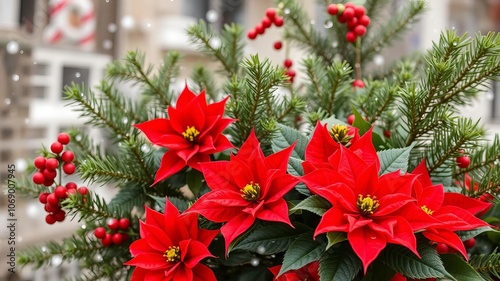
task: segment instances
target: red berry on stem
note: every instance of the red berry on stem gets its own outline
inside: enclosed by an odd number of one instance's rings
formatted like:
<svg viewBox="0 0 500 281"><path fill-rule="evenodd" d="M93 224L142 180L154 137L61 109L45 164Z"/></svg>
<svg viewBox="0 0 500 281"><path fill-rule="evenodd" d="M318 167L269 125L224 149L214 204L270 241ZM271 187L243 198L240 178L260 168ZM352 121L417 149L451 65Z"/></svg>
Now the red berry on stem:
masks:
<svg viewBox="0 0 500 281"><path fill-rule="evenodd" d="M43 185L48 187L53 185L54 184L54 180L52 179L46 179L43 184Z"/></svg>
<svg viewBox="0 0 500 281"><path fill-rule="evenodd" d="M45 204L47 203L47 196L50 194L46 192L43 193L41 193L38 198L39 198L40 203Z"/></svg>
<svg viewBox="0 0 500 281"><path fill-rule="evenodd" d="M263 25L260 23L255 26L255 31L259 34L263 34L265 33L265 29Z"/></svg>
<svg viewBox="0 0 500 281"><path fill-rule="evenodd" d="M354 17L351 20L347 21L347 26L348 30L352 31L353 29L354 31L354 27L355 29L357 25L358 27L358 18Z"/></svg>
<svg viewBox="0 0 500 281"><path fill-rule="evenodd" d="M471 238L469 239L464 241L463 243L465 247L469 249L474 247L476 243L476 239L475 238Z"/></svg>
<svg viewBox="0 0 500 281"><path fill-rule="evenodd" d="M445 254L449 252L449 248L446 244L442 243L438 243L436 246L436 251L440 254Z"/></svg>
<svg viewBox="0 0 500 281"><path fill-rule="evenodd" d="M368 26L370 23L370 18L366 15L365 15L359 18L359 24L363 25L364 26Z"/></svg>
<svg viewBox="0 0 500 281"><path fill-rule="evenodd" d="M330 4L327 6L327 10L328 14L332 15L336 15L338 12L338 8L337 4Z"/></svg>
<svg viewBox="0 0 500 281"><path fill-rule="evenodd" d="M57 198L63 199L67 198L67 191L68 191L66 187L63 186L59 186L55 188L54 193Z"/></svg>
<svg viewBox="0 0 500 281"><path fill-rule="evenodd" d="M284 23L284 19L281 17L275 17L273 21L274 23L277 27L281 27Z"/></svg>
<svg viewBox="0 0 500 281"><path fill-rule="evenodd" d="M276 9L274 8L268 8L266 11L266 17L270 19L271 19L275 18L276 14Z"/></svg>
<svg viewBox="0 0 500 281"><path fill-rule="evenodd" d="M54 170L45 169L43 172L45 179L46 180L54 180L57 175L57 172Z"/></svg>
<svg viewBox="0 0 500 281"><path fill-rule="evenodd" d="M282 48L282 42L280 41L276 41L274 44L274 49L278 50Z"/></svg>
<svg viewBox="0 0 500 281"><path fill-rule="evenodd" d="M80 194L85 196L88 192L88 188L84 186L81 187L80 186L77 190L79 194L80 192Z"/></svg>
<svg viewBox="0 0 500 281"><path fill-rule="evenodd" d="M470 163L470 159L469 156L464 155L456 158L456 160L458 167L462 168L466 168L469 167Z"/></svg>
<svg viewBox="0 0 500 281"><path fill-rule="evenodd" d="M120 229L125 230L127 230L129 228L130 224L130 220L127 218L121 218L119 221L119 225Z"/></svg>
<svg viewBox="0 0 500 281"><path fill-rule="evenodd" d="M58 205L52 205L48 203L46 204L45 204L44 208L46 212L51 213L57 212L57 211L61 209L62 208Z"/></svg>
<svg viewBox="0 0 500 281"><path fill-rule="evenodd" d="M108 228L112 230L117 230L119 227L119 222L116 218L112 218L108 220L107 223Z"/></svg>
<svg viewBox="0 0 500 281"><path fill-rule="evenodd" d="M35 184L39 184L39 185L44 183L45 179L45 177L43 173L41 172L37 172L33 175L32 179Z"/></svg>
<svg viewBox="0 0 500 281"><path fill-rule="evenodd" d="M77 190L76 192L76 189L68 189L67 193L68 195L72 194L76 194Z"/></svg>
<svg viewBox="0 0 500 281"><path fill-rule="evenodd" d="M108 233L106 233L104 238L102 240L101 239L102 245L106 247L111 246L112 242L112 235Z"/></svg>
<svg viewBox="0 0 500 281"><path fill-rule="evenodd" d="M52 193L47 196L47 203L51 205L55 206L59 204L59 198L53 193Z"/></svg>
<svg viewBox="0 0 500 281"><path fill-rule="evenodd" d="M46 169L53 170L57 169L59 165L59 161L57 159L53 158L50 158L46 160Z"/></svg>
<svg viewBox="0 0 500 281"><path fill-rule="evenodd" d="M337 17L337 21L340 23L344 23L348 20L342 15L340 15Z"/></svg>
<svg viewBox="0 0 500 281"><path fill-rule="evenodd" d="M355 116L352 114L348 116L347 119L347 123L351 125L354 123Z"/></svg>
<svg viewBox="0 0 500 281"><path fill-rule="evenodd" d="M256 38L257 37L257 33L255 29L252 29L248 31L247 36L248 38L252 40Z"/></svg>
<svg viewBox="0 0 500 281"><path fill-rule="evenodd" d="M50 148L53 153L58 154L63 151L63 145L59 142L56 142L52 143Z"/></svg>
<svg viewBox="0 0 500 281"><path fill-rule="evenodd" d="M363 81L359 79L357 79L352 82L354 83L352 83L355 88L365 88L365 85Z"/></svg>
<svg viewBox="0 0 500 281"><path fill-rule="evenodd" d="M365 35L366 33L366 27L362 25L358 25L354 28L354 32L357 36L361 36L360 37Z"/></svg>
<svg viewBox="0 0 500 281"><path fill-rule="evenodd" d="M74 159L74 153L71 151L66 151L62 153L61 158L64 162L69 163L73 161Z"/></svg>
<svg viewBox="0 0 500 281"><path fill-rule="evenodd" d="M42 156L39 156L34 159L34 166L39 169L44 169L46 165L46 158Z"/></svg>
<svg viewBox="0 0 500 281"><path fill-rule="evenodd" d="M284 65L286 68L290 68L293 64L292 60L290 59L285 59L284 64Z"/></svg>
<svg viewBox="0 0 500 281"><path fill-rule="evenodd" d="M346 40L351 43L355 43L357 38L356 34L354 32L350 31L348 32L347 32L346 36Z"/></svg>
<svg viewBox="0 0 500 281"><path fill-rule="evenodd" d="M103 239L106 235L106 231L104 227L97 227L94 231L94 233L95 237L99 239Z"/></svg>
<svg viewBox="0 0 500 281"><path fill-rule="evenodd" d="M72 182L68 182L66 185L66 187L68 190L71 189L76 189L77 187L76 183Z"/></svg>
<svg viewBox="0 0 500 281"><path fill-rule="evenodd" d="M294 77L296 76L296 72L295 71L291 69L287 69L285 73L285 75L286 75L293 78Z"/></svg>
<svg viewBox="0 0 500 281"><path fill-rule="evenodd" d="M270 18L266 17L262 19L261 24L262 24L264 28L269 28L272 24L272 20Z"/></svg>
<svg viewBox="0 0 500 281"><path fill-rule="evenodd" d="M112 235L112 242L116 245L118 245L122 243L123 239L123 237L121 233L116 233Z"/></svg>
<svg viewBox="0 0 500 281"><path fill-rule="evenodd" d="M55 216L56 221L60 222L64 221L64 220L66 216L66 215L65 211L61 210L59 210L54 213L54 218Z"/></svg>
<svg viewBox="0 0 500 281"><path fill-rule="evenodd" d="M74 173L76 169L75 165L72 163L65 163L63 166L63 170L66 174L70 175Z"/></svg>
<svg viewBox="0 0 500 281"><path fill-rule="evenodd" d="M354 8L356 17L363 17L361 16L365 15L365 8L362 6L355 6Z"/></svg>
<svg viewBox="0 0 500 281"><path fill-rule="evenodd" d="M354 8L356 5L355 4L351 2L348 2L344 4L345 7L348 8L346 7Z"/></svg>
<svg viewBox="0 0 500 281"><path fill-rule="evenodd" d="M384 129L383 134L386 138L390 138L392 133L391 132L390 130L385 130Z"/></svg>
<svg viewBox="0 0 500 281"><path fill-rule="evenodd" d="M355 14L355 12L353 8L351 7L346 7L343 13L342 12L342 17L347 21L353 18Z"/></svg>
<svg viewBox="0 0 500 281"><path fill-rule="evenodd" d="M54 215L52 214L48 214L45 219L46 223L49 224L54 224L56 221L56 219Z"/></svg>
<svg viewBox="0 0 500 281"><path fill-rule="evenodd" d="M69 143L70 141L70 136L66 133L60 133L57 138L57 141L62 144L65 145Z"/></svg>

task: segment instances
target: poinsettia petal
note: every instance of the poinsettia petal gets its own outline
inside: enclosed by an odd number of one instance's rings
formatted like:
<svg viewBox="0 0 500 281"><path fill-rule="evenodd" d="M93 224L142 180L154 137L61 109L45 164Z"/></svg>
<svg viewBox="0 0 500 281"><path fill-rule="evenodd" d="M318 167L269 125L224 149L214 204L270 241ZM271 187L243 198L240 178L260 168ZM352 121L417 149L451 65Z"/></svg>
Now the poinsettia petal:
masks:
<svg viewBox="0 0 500 281"><path fill-rule="evenodd" d="M193 281L217 281L215 275L212 270L208 267L202 264L198 264L192 269L193 275Z"/></svg>
<svg viewBox="0 0 500 281"><path fill-rule="evenodd" d="M289 174L285 174L275 175L270 183L269 187L266 191L266 194L263 195L267 203L268 202L272 202L278 200L291 190L295 186L300 182L296 177L294 177Z"/></svg>
<svg viewBox="0 0 500 281"><path fill-rule="evenodd" d="M301 177L300 176L300 180L311 190L313 194L317 194L320 190L324 189L329 186L339 183L343 183L348 186L352 186L351 182L347 181L341 174L333 170L329 169L323 169L318 169ZM347 188L351 189L348 187Z"/></svg>
<svg viewBox="0 0 500 281"><path fill-rule="evenodd" d="M188 160L187 164L188 166L199 171L201 171L201 167L200 165L201 163L210 162L210 156L207 154L203 154L199 153L194 155Z"/></svg>
<svg viewBox="0 0 500 281"><path fill-rule="evenodd" d="M241 188L234 183L232 177L232 172L229 161L215 161L213 162L209 162L201 163L200 165L203 175L208 186L212 190L231 190L235 192L239 192Z"/></svg>
<svg viewBox="0 0 500 281"><path fill-rule="evenodd" d="M470 230L476 228L485 226L489 226L487 223L471 214L471 213L459 207L448 205L442 207L434 213L434 217L447 225L449 230L455 231L456 230Z"/></svg>
<svg viewBox="0 0 500 281"><path fill-rule="evenodd" d="M288 214L288 206L285 200L283 199L277 201L269 203L264 204L262 209L257 213L257 218L266 221L282 222L287 224L293 227L290 221Z"/></svg>
<svg viewBox="0 0 500 281"><path fill-rule="evenodd" d="M372 197L376 195L379 199L381 196L379 190L378 170L375 164L372 164L365 168L365 169L358 172L354 175L354 179L355 183L354 188L354 193L365 197L369 195ZM382 186L384 187L380 189L385 189L387 186Z"/></svg>
<svg viewBox="0 0 500 281"><path fill-rule="evenodd" d="M170 126L171 127L173 132L177 133L178 135L182 136L182 133L186 131L187 127L184 121L183 115L184 115L182 110L179 110L173 107L169 106L167 109L168 117L169 117L168 121Z"/></svg>
<svg viewBox="0 0 500 281"><path fill-rule="evenodd" d="M176 173L182 169L186 166L186 162L179 157L173 150L168 150L163 156L159 167L156 173L155 178L153 185L171 176Z"/></svg>
<svg viewBox="0 0 500 281"><path fill-rule="evenodd" d="M147 206L145 206L145 214L146 222L147 224L154 225L162 229L165 228L164 221L164 214L162 214L152 209Z"/></svg>
<svg viewBox="0 0 500 281"><path fill-rule="evenodd" d="M256 149L260 149L260 143L256 136L253 127L249 135L245 141L241 146L238 152L237 157L240 159L248 159L251 153ZM264 156L262 153L262 157L264 158Z"/></svg>
<svg viewBox="0 0 500 281"><path fill-rule="evenodd" d="M255 220L255 218L250 215L246 213L240 213L234 217L221 227L221 232L225 240L225 251L227 254L230 245L236 238L247 230L251 227Z"/></svg>
<svg viewBox="0 0 500 281"><path fill-rule="evenodd" d="M160 252L164 252L168 247L173 245L173 241L171 239L164 231L164 230L152 225L145 224L141 222L144 229L146 233L144 239L146 240L150 247Z"/></svg>
<svg viewBox="0 0 500 281"><path fill-rule="evenodd" d="M130 281L144 281L145 279L146 272L148 272L148 271L138 267L137 267L133 270ZM158 279L156 280L160 280L162 279Z"/></svg>
<svg viewBox="0 0 500 281"><path fill-rule="evenodd" d="M385 248L386 244L386 240L384 236L378 234L372 230L368 227L363 227L348 233L347 237L350 244L353 250L362 262L365 275L369 265L374 261L381 251Z"/></svg>
<svg viewBox="0 0 500 281"><path fill-rule="evenodd" d="M402 175L398 169L397 171L392 172L382 175L379 180L379 185L385 187L380 189L381 192L380 197L383 194L399 193L408 195L409 197L412 193L412 190L417 177L417 176L410 174L406 174Z"/></svg>
<svg viewBox="0 0 500 281"><path fill-rule="evenodd" d="M268 170L269 169L276 169L284 171L287 171L288 161L293 150L297 142L297 141L293 143L293 144L286 148L270 155L265 158L265 164Z"/></svg>
<svg viewBox="0 0 500 281"><path fill-rule="evenodd" d="M372 126L367 132L357 140L353 142L349 149L357 154L368 164L375 164L377 171L380 170L380 162L376 151L372 141L372 133L374 126Z"/></svg>
<svg viewBox="0 0 500 281"><path fill-rule="evenodd" d="M141 253L157 253L158 251L151 247L147 241L145 240L147 239L137 239L132 243L130 244L129 249L132 256L136 256Z"/></svg>
<svg viewBox="0 0 500 281"><path fill-rule="evenodd" d="M181 223L180 218L179 219L180 214L177 208L167 199L164 212L164 220L165 226L164 230L168 235L174 244L177 245L181 241L186 239L190 237L186 224ZM197 217L195 220L194 217L192 223L197 223Z"/></svg>
<svg viewBox="0 0 500 281"><path fill-rule="evenodd" d="M429 209L432 210L438 210L442 206L445 194L444 193L444 187L441 183L437 185L431 185L423 188L423 189L419 197L417 197L419 207L420 206L424 206Z"/></svg>
<svg viewBox="0 0 500 281"><path fill-rule="evenodd" d="M175 152L180 159L185 163L186 163L195 155L199 152L199 145L196 144L192 146L187 148L188 149L176 150Z"/></svg>
<svg viewBox="0 0 500 281"><path fill-rule="evenodd" d="M491 203L485 202L475 199L469 197L458 193L447 192L444 196L443 206L452 205L457 206L469 212L474 215L478 213L489 209L492 205Z"/></svg>
<svg viewBox="0 0 500 281"><path fill-rule="evenodd" d="M245 204L249 204L249 202L245 200L240 196L241 201L237 201L233 199L229 199L222 197L219 199L219 194L228 194L228 191L217 190L219 191L210 192L204 195L199 199L188 209L184 212L185 214L192 213L198 213L210 220L216 222L225 222L232 219L236 215L242 212L244 206L230 206L222 204L217 203L215 200L220 200L220 202L230 202L233 200L233 203L242 205ZM237 198L234 195L233 198Z"/></svg>
<svg viewBox="0 0 500 281"><path fill-rule="evenodd" d="M156 145L174 150L179 150L186 149L192 146L192 143L186 140L183 136L175 134L164 134L159 138L155 144Z"/></svg>
<svg viewBox="0 0 500 281"><path fill-rule="evenodd" d="M229 149L234 148L233 144L229 141L227 137L223 135L219 135L214 143L214 152L220 152Z"/></svg>
<svg viewBox="0 0 500 281"><path fill-rule="evenodd" d="M215 150L214 142L212 136L208 135L200 139L199 146L200 147L199 150L200 153L207 153Z"/></svg>
<svg viewBox="0 0 500 281"><path fill-rule="evenodd" d="M351 232L356 229L372 223L373 220L371 219L364 218L363 216L357 215L354 216L350 214L346 214L346 216L349 222L349 227L348 232Z"/></svg>
<svg viewBox="0 0 500 281"><path fill-rule="evenodd" d="M159 118L151 120L138 124L134 125L134 128L135 127L142 131L149 140L151 143L156 144L157 142L163 135L168 134L172 132L173 131L169 129L170 127L170 123L167 119L163 118Z"/></svg>
<svg viewBox="0 0 500 281"><path fill-rule="evenodd" d="M462 241L457 234L452 231L445 229L432 229L435 231L424 231L423 234L428 240L438 243L443 243L455 249L460 253L461 253L465 260L468 260L467 252Z"/></svg>
<svg viewBox="0 0 500 281"><path fill-rule="evenodd" d="M254 173L250 168L245 161L249 158L247 158L244 160L239 157L231 155L230 158L230 167L231 173L233 177L234 183L241 189L252 182L257 183Z"/></svg>
<svg viewBox="0 0 500 281"><path fill-rule="evenodd" d="M181 254L181 260L188 268L192 268L196 266L200 261L207 257L213 257L213 256L204 244L198 241L193 240L189 239L189 240L180 241L179 246Z"/></svg>
<svg viewBox="0 0 500 281"><path fill-rule="evenodd" d="M415 255L420 256L416 248L417 244L416 243L416 238L413 232L411 225L407 222L405 218L401 217L393 217L383 220L377 221L377 223L387 229L392 228L393 233L394 233L392 237L386 237L388 243L392 243L401 245L411 250Z"/></svg>
<svg viewBox="0 0 500 281"><path fill-rule="evenodd" d="M313 164L328 162L328 158L336 151L338 150L341 145L334 141L327 130L326 125L322 125L318 120L310 141L306 147L305 154L305 160Z"/></svg>
<svg viewBox="0 0 500 281"><path fill-rule="evenodd" d="M185 105L187 105L191 103L196 97L196 94L189 90L187 83L186 83L184 88L180 95L179 95L176 103L177 107L181 109L185 109Z"/></svg>
<svg viewBox="0 0 500 281"><path fill-rule="evenodd" d="M193 280L193 274L192 269L186 266L182 263L179 263L179 265L175 271L172 273L174 273L172 279L173 280Z"/></svg>
<svg viewBox="0 0 500 281"><path fill-rule="evenodd" d="M379 203L380 205L374 213L373 216L376 217L386 216L397 211L405 205L412 202L416 202L416 199L408 195L400 193L390 194L386 195L379 199Z"/></svg>
<svg viewBox="0 0 500 281"><path fill-rule="evenodd" d="M227 101L229 98L229 96L226 96L225 98L220 101L211 103L212 104L208 104L207 112L211 115L223 115L225 110L225 105Z"/></svg>
<svg viewBox="0 0 500 281"><path fill-rule="evenodd" d="M126 265L132 266L136 266L144 269L153 270L168 268L168 263L163 255L162 254L164 253L153 253L155 254L150 253L140 254L136 256L135 256L130 260L124 263Z"/></svg>
<svg viewBox="0 0 500 281"><path fill-rule="evenodd" d="M338 183L325 187L327 188L319 189L317 190L317 194L326 199L333 205L336 205L344 210L344 212L358 214L359 210L357 206L357 197L354 193L353 190L346 185L342 183Z"/></svg>
<svg viewBox="0 0 500 281"><path fill-rule="evenodd" d="M353 152L349 150L343 146L340 146L340 149L336 152L328 159L329 163L333 166L333 169L343 176L347 182L349 182L351 187L355 185L355 178L365 169L369 166L365 161Z"/></svg>
<svg viewBox="0 0 500 281"><path fill-rule="evenodd" d="M314 237L320 234L328 232L338 232L336 231L344 232L348 232L349 226L348 221L345 215L343 210L334 206L326 212L324 214L315 230Z"/></svg>
<svg viewBox="0 0 500 281"><path fill-rule="evenodd" d="M199 229L198 231L198 235L197 240L199 241L208 247L214 238L218 235L220 231L217 229L218 230Z"/></svg>
<svg viewBox="0 0 500 281"><path fill-rule="evenodd" d="M170 265L172 266L167 270L164 272L166 280L175 280L173 279L177 271L182 267L182 263L181 262L177 262ZM183 280L185 279L180 279Z"/></svg>
<svg viewBox="0 0 500 281"><path fill-rule="evenodd" d="M428 172L426 165L426 159L424 158L416 168L411 172L412 174L419 175L418 180L424 187L432 186L433 184Z"/></svg>
<svg viewBox="0 0 500 281"><path fill-rule="evenodd" d="M402 207L395 215L403 217L409 222L414 232L422 230L432 226L441 225L442 223L437 219L433 216L431 216L422 210L421 206L411 203Z"/></svg>

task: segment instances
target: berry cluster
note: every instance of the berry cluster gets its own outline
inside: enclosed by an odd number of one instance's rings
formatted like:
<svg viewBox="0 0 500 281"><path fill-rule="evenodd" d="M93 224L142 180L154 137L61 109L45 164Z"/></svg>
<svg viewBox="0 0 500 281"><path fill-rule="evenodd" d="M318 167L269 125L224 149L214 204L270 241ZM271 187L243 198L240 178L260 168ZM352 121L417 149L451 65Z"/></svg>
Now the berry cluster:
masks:
<svg viewBox="0 0 500 281"><path fill-rule="evenodd" d="M366 34L367 28L370 23L370 19L365 13L365 8L362 6L358 6L352 3L347 3L345 4L329 4L327 7L327 11L331 16L337 15L338 22L342 23L346 23L348 31L346 34L346 39L348 42L355 43L358 37L362 37Z"/></svg>
<svg viewBox="0 0 500 281"><path fill-rule="evenodd" d="M447 245L443 243L438 243L434 246L436 246L436 251L440 254L444 254L451 253L455 252L455 249L451 248ZM462 242L463 243L466 249L470 249L474 247L476 244L476 239L474 238L470 238L466 240Z"/></svg>
<svg viewBox="0 0 500 281"><path fill-rule="evenodd" d="M286 67L285 75L289 77L289 80L292 84L294 80L295 75L296 77L296 72L292 69L291 68L293 64L292 60L290 59L285 59L284 63L285 69Z"/></svg>
<svg viewBox="0 0 500 281"><path fill-rule="evenodd" d="M64 186L57 186L51 193L47 192L42 193L39 195L39 199L40 203L44 204L44 210L48 213L45 219L47 224L53 224L56 222L60 222L64 221L66 215L66 211L62 210L61 202L68 197L69 194L73 194L77 192L83 195L87 195L88 191L87 187L81 187L77 188L77 185L73 182L69 182Z"/></svg>
<svg viewBox="0 0 500 281"><path fill-rule="evenodd" d="M65 133L60 133L58 136L57 141L51 144L50 148L51 152L55 154L54 157L49 157L39 156L34 159L34 166L39 170L33 175L32 179L35 184L43 185L48 186L52 186L57 175L57 171L56 170L62 167L63 172L68 175L74 174L76 168L73 162L75 156L73 152L68 150L63 152L63 146L68 144L70 141L70 136Z"/></svg>
<svg viewBox="0 0 500 281"><path fill-rule="evenodd" d="M100 239L103 246L108 247L112 245L118 245L127 240L129 236L125 232L130 226L130 220L127 218L115 219L117 218L112 218L107 221L107 226L110 231L108 232L105 227L98 227L94 230L94 234L96 238Z"/></svg>
<svg viewBox="0 0 500 281"><path fill-rule="evenodd" d="M273 23L276 27L280 27L283 25L284 21L283 17L278 16L275 8L268 8L266 11L265 17L252 29L248 31L247 36L250 40L256 39L255 38L259 35L260 35L264 34L266 29L271 27ZM276 49L280 49L282 45L280 41L277 46L275 42L275 48L278 46L280 47Z"/></svg>

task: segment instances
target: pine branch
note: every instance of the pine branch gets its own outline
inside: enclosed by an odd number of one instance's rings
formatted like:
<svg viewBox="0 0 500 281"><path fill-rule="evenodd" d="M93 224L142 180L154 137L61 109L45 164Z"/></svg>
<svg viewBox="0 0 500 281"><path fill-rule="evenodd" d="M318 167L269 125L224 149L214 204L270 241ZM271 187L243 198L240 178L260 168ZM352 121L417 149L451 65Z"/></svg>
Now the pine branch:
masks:
<svg viewBox="0 0 500 281"><path fill-rule="evenodd" d="M488 280L493 280L492 277L500 278L500 253L494 251L493 253L489 254L474 255L470 258L469 262L472 267L484 277Z"/></svg>
<svg viewBox="0 0 500 281"><path fill-rule="evenodd" d="M213 74L212 72L202 65L195 66L191 75L191 79L193 80L197 87L192 90L199 93L204 89L206 93L213 101L217 100L219 91L217 89Z"/></svg>
<svg viewBox="0 0 500 281"><path fill-rule="evenodd" d="M147 107L143 106L135 106L134 102L126 98L116 90L115 86L107 81L103 80L97 89L101 92L112 105L112 106L121 116L125 116L121 121L129 122L133 124L137 124L148 120Z"/></svg>
<svg viewBox="0 0 500 281"><path fill-rule="evenodd" d="M468 168L462 169L458 169L454 171L453 176L455 177L483 168L488 168L496 164L500 161L500 138L498 134L495 134L492 142L483 144L474 149L472 154L470 154L471 163Z"/></svg>
<svg viewBox="0 0 500 281"><path fill-rule="evenodd" d="M83 220L91 222L96 220L100 220L104 221L108 218L113 217L118 217L116 216L122 212L112 212L107 206L106 201L97 194L93 192L89 192L88 194L84 196L78 193L72 194L62 203L64 209L68 209L67 216L79 217L78 219L79 221Z"/></svg>
<svg viewBox="0 0 500 281"><path fill-rule="evenodd" d="M42 185L38 185L32 182L31 177L30 177L25 174L27 176L18 177L16 180L16 193L21 194L29 198L37 198L41 193L50 191L50 187L46 187Z"/></svg>

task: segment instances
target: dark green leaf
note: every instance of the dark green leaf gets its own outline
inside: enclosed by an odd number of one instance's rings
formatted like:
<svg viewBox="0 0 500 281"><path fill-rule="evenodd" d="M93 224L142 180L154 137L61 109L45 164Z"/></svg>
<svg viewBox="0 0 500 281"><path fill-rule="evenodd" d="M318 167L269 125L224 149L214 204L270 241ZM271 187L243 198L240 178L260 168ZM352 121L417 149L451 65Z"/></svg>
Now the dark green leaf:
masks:
<svg viewBox="0 0 500 281"><path fill-rule="evenodd" d="M365 120L357 110L353 107L352 109L355 117L353 124L353 126L359 129L360 136L361 135L362 135L368 131L372 126L369 122L365 121Z"/></svg>
<svg viewBox="0 0 500 281"><path fill-rule="evenodd" d="M321 255L325 250L325 243L320 243L318 239L314 240L311 233L304 233L297 238L290 246L285 254L282 267L278 275L280 275L290 270L294 270L303 267L303 266L319 259Z"/></svg>
<svg viewBox="0 0 500 281"><path fill-rule="evenodd" d="M334 251L325 252L322 256L320 260L319 267L319 273L321 281L348 281L353 280L361 269L362 265L360 260L352 250L348 243L344 243L341 247L334 249Z"/></svg>
<svg viewBox="0 0 500 281"><path fill-rule="evenodd" d="M273 138L272 143L273 151L276 152L284 149L288 147L297 141L297 143L292 152L291 157L298 159L304 160L304 155L306 147L309 141L308 138L298 131L290 127L277 123L278 131Z"/></svg>
<svg viewBox="0 0 500 281"><path fill-rule="evenodd" d="M344 232L328 232L326 235L328 240L328 244L326 249L328 249L334 245L336 244L344 241L347 240L347 234Z"/></svg>
<svg viewBox="0 0 500 281"><path fill-rule="evenodd" d="M458 231L456 232L462 241L464 241L477 236L478 235L484 232L492 231L494 230L490 227L480 227L475 229L467 231Z"/></svg>
<svg viewBox="0 0 500 281"><path fill-rule="evenodd" d="M402 148L392 149L381 151L377 153L380 161L380 168L379 175L381 175L399 170L404 174L407 170L408 166L408 162L410 155L411 149L412 151L413 146L408 146L410 147Z"/></svg>
<svg viewBox="0 0 500 281"><path fill-rule="evenodd" d="M322 216L326 211L332 207L330 203L325 199L321 197L316 195L313 195L305 199L295 206L292 210L306 210L314 213L320 216Z"/></svg>
<svg viewBox="0 0 500 281"><path fill-rule="evenodd" d="M200 171L193 169L186 173L186 182L188 186L191 191L195 196L196 197L198 197L200 189L202 185L203 178L203 174Z"/></svg>
<svg viewBox="0 0 500 281"><path fill-rule="evenodd" d="M473 281L482 280L482 277L465 261L459 256L455 254L445 254L440 256L446 269L456 280L463 281Z"/></svg>

